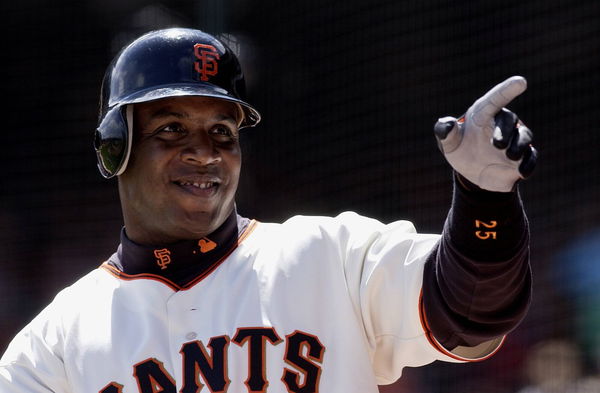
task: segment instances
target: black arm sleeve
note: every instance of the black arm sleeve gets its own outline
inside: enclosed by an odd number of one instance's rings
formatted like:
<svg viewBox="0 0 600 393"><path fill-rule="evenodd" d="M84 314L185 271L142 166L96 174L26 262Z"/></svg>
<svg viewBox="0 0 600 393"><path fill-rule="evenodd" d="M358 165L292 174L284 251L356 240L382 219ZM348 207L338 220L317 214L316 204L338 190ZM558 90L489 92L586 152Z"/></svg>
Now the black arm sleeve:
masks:
<svg viewBox="0 0 600 393"><path fill-rule="evenodd" d="M528 224L518 192L500 193L483 190L456 174L452 204L439 243L430 255L425 267L423 286L423 306L428 325L435 338L449 351L457 346L473 346L503 335L514 329L525 316L531 297L531 270L529 264L529 235Z"/></svg>

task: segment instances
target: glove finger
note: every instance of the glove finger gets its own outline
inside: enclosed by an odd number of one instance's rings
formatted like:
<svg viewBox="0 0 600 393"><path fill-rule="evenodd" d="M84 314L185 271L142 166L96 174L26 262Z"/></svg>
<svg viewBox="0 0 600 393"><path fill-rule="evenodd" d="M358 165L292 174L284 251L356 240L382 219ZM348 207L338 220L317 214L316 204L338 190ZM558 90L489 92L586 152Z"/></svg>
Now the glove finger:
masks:
<svg viewBox="0 0 600 393"><path fill-rule="evenodd" d="M506 149L516 133L517 133L517 126L518 118L516 114L504 108L494 117L496 126L495 127L492 140L494 146L500 149Z"/></svg>
<svg viewBox="0 0 600 393"><path fill-rule="evenodd" d="M436 137L440 140L445 140L448 135L456 126L456 119L452 117L446 117L438 119L434 127L434 132Z"/></svg>
<svg viewBox="0 0 600 393"><path fill-rule="evenodd" d="M519 171L522 177L525 179L531 176L536 166L538 156L538 152L532 145L528 145L526 150L525 150L523 155L523 159L519 167Z"/></svg>
<svg viewBox="0 0 600 393"><path fill-rule="evenodd" d="M517 131L514 136L511 140L506 152L507 157L512 160L517 161L523 157L525 152L528 151L530 146L533 139L533 134L524 124L519 124Z"/></svg>
<svg viewBox="0 0 600 393"><path fill-rule="evenodd" d="M459 147L462 139L462 135L459 131L459 121L453 117L445 117L439 119L434 126L434 133L436 137L439 149L445 154L452 152Z"/></svg>
<svg viewBox="0 0 600 393"><path fill-rule="evenodd" d="M488 124L499 111L510 103L515 98L526 90L527 84L525 78L518 76L514 76L507 79L490 90L473 104L472 108L472 114L471 118L477 126L483 127Z"/></svg>

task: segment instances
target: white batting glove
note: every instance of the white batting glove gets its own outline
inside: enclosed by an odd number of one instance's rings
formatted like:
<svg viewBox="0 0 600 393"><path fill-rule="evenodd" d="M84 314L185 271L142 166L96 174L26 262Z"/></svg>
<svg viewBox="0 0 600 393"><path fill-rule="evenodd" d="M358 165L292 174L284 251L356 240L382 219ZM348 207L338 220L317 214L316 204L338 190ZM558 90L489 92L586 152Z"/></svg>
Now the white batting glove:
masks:
<svg viewBox="0 0 600 393"><path fill-rule="evenodd" d="M440 118L433 129L438 142L438 146L453 169L468 180L483 189L498 192L511 192L519 180L527 178L534 170L538 153L531 145L533 134L525 125L520 122L515 114L504 108L512 100L526 90L527 82L522 76L513 76L493 88L473 104L462 118L446 117Z"/></svg>

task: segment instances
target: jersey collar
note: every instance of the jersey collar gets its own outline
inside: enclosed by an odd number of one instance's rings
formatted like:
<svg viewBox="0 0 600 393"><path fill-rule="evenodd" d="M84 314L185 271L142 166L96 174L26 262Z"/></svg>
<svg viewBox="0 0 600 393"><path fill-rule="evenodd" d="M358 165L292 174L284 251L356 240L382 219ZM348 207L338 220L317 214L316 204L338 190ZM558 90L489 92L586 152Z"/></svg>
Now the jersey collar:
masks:
<svg viewBox="0 0 600 393"><path fill-rule="evenodd" d="M212 233L200 239L192 240L185 240L170 244L149 246L136 243L127 237L125 227L121 232L121 243L115 256L108 261L109 264L128 275L150 274L160 276L178 285L183 286L210 268L230 251L237 241L239 233L242 233L250 221L246 218L239 216L234 209L224 223Z"/></svg>

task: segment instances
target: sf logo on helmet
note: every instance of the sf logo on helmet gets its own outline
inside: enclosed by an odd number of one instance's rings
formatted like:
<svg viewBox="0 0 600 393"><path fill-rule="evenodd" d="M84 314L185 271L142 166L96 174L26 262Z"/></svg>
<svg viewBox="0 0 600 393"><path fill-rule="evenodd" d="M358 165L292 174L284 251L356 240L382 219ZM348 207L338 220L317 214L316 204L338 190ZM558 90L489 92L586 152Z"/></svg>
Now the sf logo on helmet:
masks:
<svg viewBox="0 0 600 393"><path fill-rule="evenodd" d="M194 62L195 69L200 75L200 79L203 81L208 81L210 76L216 75L218 71L218 65L217 60L219 60L220 56L215 47L211 45L205 44L194 44L194 52L195 56L199 61Z"/></svg>

